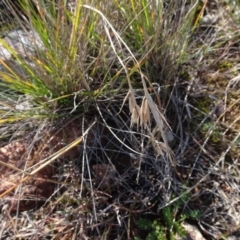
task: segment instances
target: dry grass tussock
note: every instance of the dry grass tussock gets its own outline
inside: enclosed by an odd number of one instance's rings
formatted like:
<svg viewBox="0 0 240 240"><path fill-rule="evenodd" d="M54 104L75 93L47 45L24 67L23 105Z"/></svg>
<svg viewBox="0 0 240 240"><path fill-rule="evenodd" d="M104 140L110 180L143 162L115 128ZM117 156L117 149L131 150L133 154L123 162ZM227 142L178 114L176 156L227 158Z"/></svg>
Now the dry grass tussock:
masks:
<svg viewBox="0 0 240 240"><path fill-rule="evenodd" d="M81 52L70 44L68 59L62 65L61 58L66 51L59 38L59 63L51 58L53 53L44 47L46 58L39 52L39 60L31 54L31 72L26 62L22 72L33 78L39 84L37 76L44 81L43 94L28 98L30 109L16 109L22 94L18 93L15 88L1 90L0 95L1 144L0 153L0 210L0 239L134 239L147 237L147 231L138 227L137 221L141 218L151 221L157 220L164 229L161 236L169 237L169 231L177 231L167 224L163 216L163 210L175 205L177 210L169 215L176 223L186 212L190 213L188 220L195 225L210 239L220 239L225 236L232 235L239 230L240 221L239 188L240 103L239 94L240 85L238 57L240 43L236 26L238 20L233 9L229 9L232 5L203 1L207 4L200 4L191 28L192 34L182 33L185 17L190 15L189 6L183 5L179 6L170 1L165 7L167 14L163 18L161 38L151 42L153 37L149 37L141 49L135 45L131 46L127 32L136 26L129 23L118 22L116 18L111 19L106 10L106 6L85 5L81 12L88 11L99 21L96 32L105 40L92 44L94 34L86 39L91 47L86 44L79 47ZM177 45L178 34L190 37L186 49ZM65 90L58 95L63 79L74 82L77 76L82 80L71 86L63 84ZM7 81L8 63L1 61L5 71L1 72L1 77ZM71 64L71 60L78 62L81 57L86 57L86 61L78 64L79 72ZM205 16L217 15L217 20L206 24ZM70 33L70 41L78 47L78 40L73 35L75 30ZM196 220L192 213L197 210L200 214ZM121 15L122 6L118 5L116 12ZM59 81L52 86L52 75ZM58 28L55 33L66 38ZM31 88L28 84L25 91L29 93ZM142 30L138 28L137 41ZM83 56L88 46L91 50ZM98 51L92 47L96 43ZM73 21L69 14L68 21ZM141 17L140 12L135 20ZM198 17L202 19L198 25ZM182 205L177 205L180 199ZM172 31L178 29L180 33ZM146 16L143 8L142 13Z"/></svg>

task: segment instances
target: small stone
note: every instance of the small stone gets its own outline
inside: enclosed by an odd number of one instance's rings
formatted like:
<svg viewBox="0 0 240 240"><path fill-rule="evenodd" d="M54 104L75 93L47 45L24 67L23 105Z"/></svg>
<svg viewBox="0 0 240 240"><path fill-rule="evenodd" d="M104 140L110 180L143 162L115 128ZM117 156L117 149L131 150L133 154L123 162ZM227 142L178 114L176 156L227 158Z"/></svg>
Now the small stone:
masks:
<svg viewBox="0 0 240 240"><path fill-rule="evenodd" d="M177 236L176 237L177 240L206 240L203 236L199 229L195 226L187 223L183 221L182 226L185 230L186 231L186 235L185 237L181 237Z"/></svg>

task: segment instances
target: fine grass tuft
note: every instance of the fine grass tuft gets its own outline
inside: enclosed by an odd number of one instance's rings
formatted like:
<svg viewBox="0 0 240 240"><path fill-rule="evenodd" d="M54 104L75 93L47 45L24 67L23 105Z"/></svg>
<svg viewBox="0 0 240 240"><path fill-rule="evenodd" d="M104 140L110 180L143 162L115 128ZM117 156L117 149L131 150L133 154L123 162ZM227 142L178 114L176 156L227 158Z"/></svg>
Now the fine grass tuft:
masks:
<svg viewBox="0 0 240 240"><path fill-rule="evenodd" d="M239 224L237 205L238 189L236 183L239 176L238 162L239 158L239 70L235 52L239 45L237 28L239 19L233 8L234 3L208 3L211 1L106 1L20 0L10 1L4 3L0 17L10 12L13 20L7 19L0 27L1 38L0 43L0 164L11 170L11 179L4 175L0 183L0 195L2 208L0 238L21 238L86 239L137 239L141 237L136 226L136 219L146 219L146 226L139 226L150 239L175 238L174 233L184 233L181 222L193 219L208 236L215 237L229 233L228 227L219 227L217 223L222 222L226 226L225 215L234 220L230 225L234 230ZM34 197L32 186L40 187L38 180L54 185L55 190L43 196ZM36 206L29 211L22 211L30 190L32 202L38 202L40 197L44 203L43 207ZM208 13L217 9L219 15L206 25ZM20 146L12 155L5 152L13 146ZM53 174L46 176L47 168ZM200 212L201 216L195 217Z"/></svg>

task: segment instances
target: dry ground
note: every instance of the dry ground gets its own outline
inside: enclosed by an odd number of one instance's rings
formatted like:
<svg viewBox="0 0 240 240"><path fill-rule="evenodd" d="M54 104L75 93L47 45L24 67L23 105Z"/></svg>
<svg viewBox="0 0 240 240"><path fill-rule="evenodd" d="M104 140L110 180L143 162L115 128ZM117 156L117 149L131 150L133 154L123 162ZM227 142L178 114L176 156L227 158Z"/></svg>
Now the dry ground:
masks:
<svg viewBox="0 0 240 240"><path fill-rule="evenodd" d="M234 13L234 9L225 12L227 5L219 4L209 1L205 16L213 15L213 20L205 18L193 36L190 48L197 52L200 46L212 47L212 51L197 53L196 59L181 67L176 84L168 89L169 102L166 109L166 117L173 130L174 140L169 144L175 156L173 165L167 157L157 156L148 143L149 139L144 137L145 133L136 128L129 129L130 123L129 111L127 107L123 108L121 114L117 115L121 107L124 96L115 99L107 109L104 104L110 99L101 99L101 104L95 106L90 114L73 121L66 119L60 123L45 122L42 126L24 123L30 131L19 131L17 135L3 135L11 131L12 125L1 126L1 134L6 138L1 142L0 160L6 164L1 169L0 195L11 189L8 194L1 199L0 232L0 239L133 239L137 236L145 239L148 232L136 227L136 219L143 218L159 221L165 228L162 209L172 200L187 191L187 196L172 217L177 220L181 214L197 210L202 214L197 220L190 217L188 222L197 226L207 239L224 239L229 235L239 234L240 217L239 192L240 122L240 69L238 61L240 53L239 26L228 13ZM82 136L83 132L95 121L94 125L78 146L62 156L58 160L30 176L32 172L38 168L37 164L76 139ZM144 155L140 157L131 150L140 148L144 141ZM165 230L167 236L169 230Z"/></svg>

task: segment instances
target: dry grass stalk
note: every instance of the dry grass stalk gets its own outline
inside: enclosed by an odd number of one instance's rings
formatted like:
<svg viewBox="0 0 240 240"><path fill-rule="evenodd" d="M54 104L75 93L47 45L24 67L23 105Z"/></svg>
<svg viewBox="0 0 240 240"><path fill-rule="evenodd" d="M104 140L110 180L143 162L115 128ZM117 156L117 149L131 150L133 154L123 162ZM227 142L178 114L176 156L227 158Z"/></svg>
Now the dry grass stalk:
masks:
<svg viewBox="0 0 240 240"><path fill-rule="evenodd" d="M94 124L94 122L82 135L80 126L74 123L70 123L61 129L54 132L47 133L48 137L41 142L37 141L34 145L30 153L29 150L29 140L24 139L21 141L11 143L1 148L0 149L0 165L4 166L0 170L1 174L0 191L0 198L11 199L11 211L16 211L18 207L18 203L20 200L19 210L24 211L35 206L35 202L42 201L51 196L54 190L54 185L51 181L54 171L52 164L56 159L64 157L71 159L78 155L79 151L77 147L82 140L82 139L88 132ZM19 188L21 183L22 187L20 189L22 198L17 198L15 193L10 193L15 189ZM11 196L10 198L5 197L9 192ZM28 195L32 200L30 203L27 197ZM77 134L82 136L76 139ZM56 153L52 154L53 151L57 151Z"/></svg>

